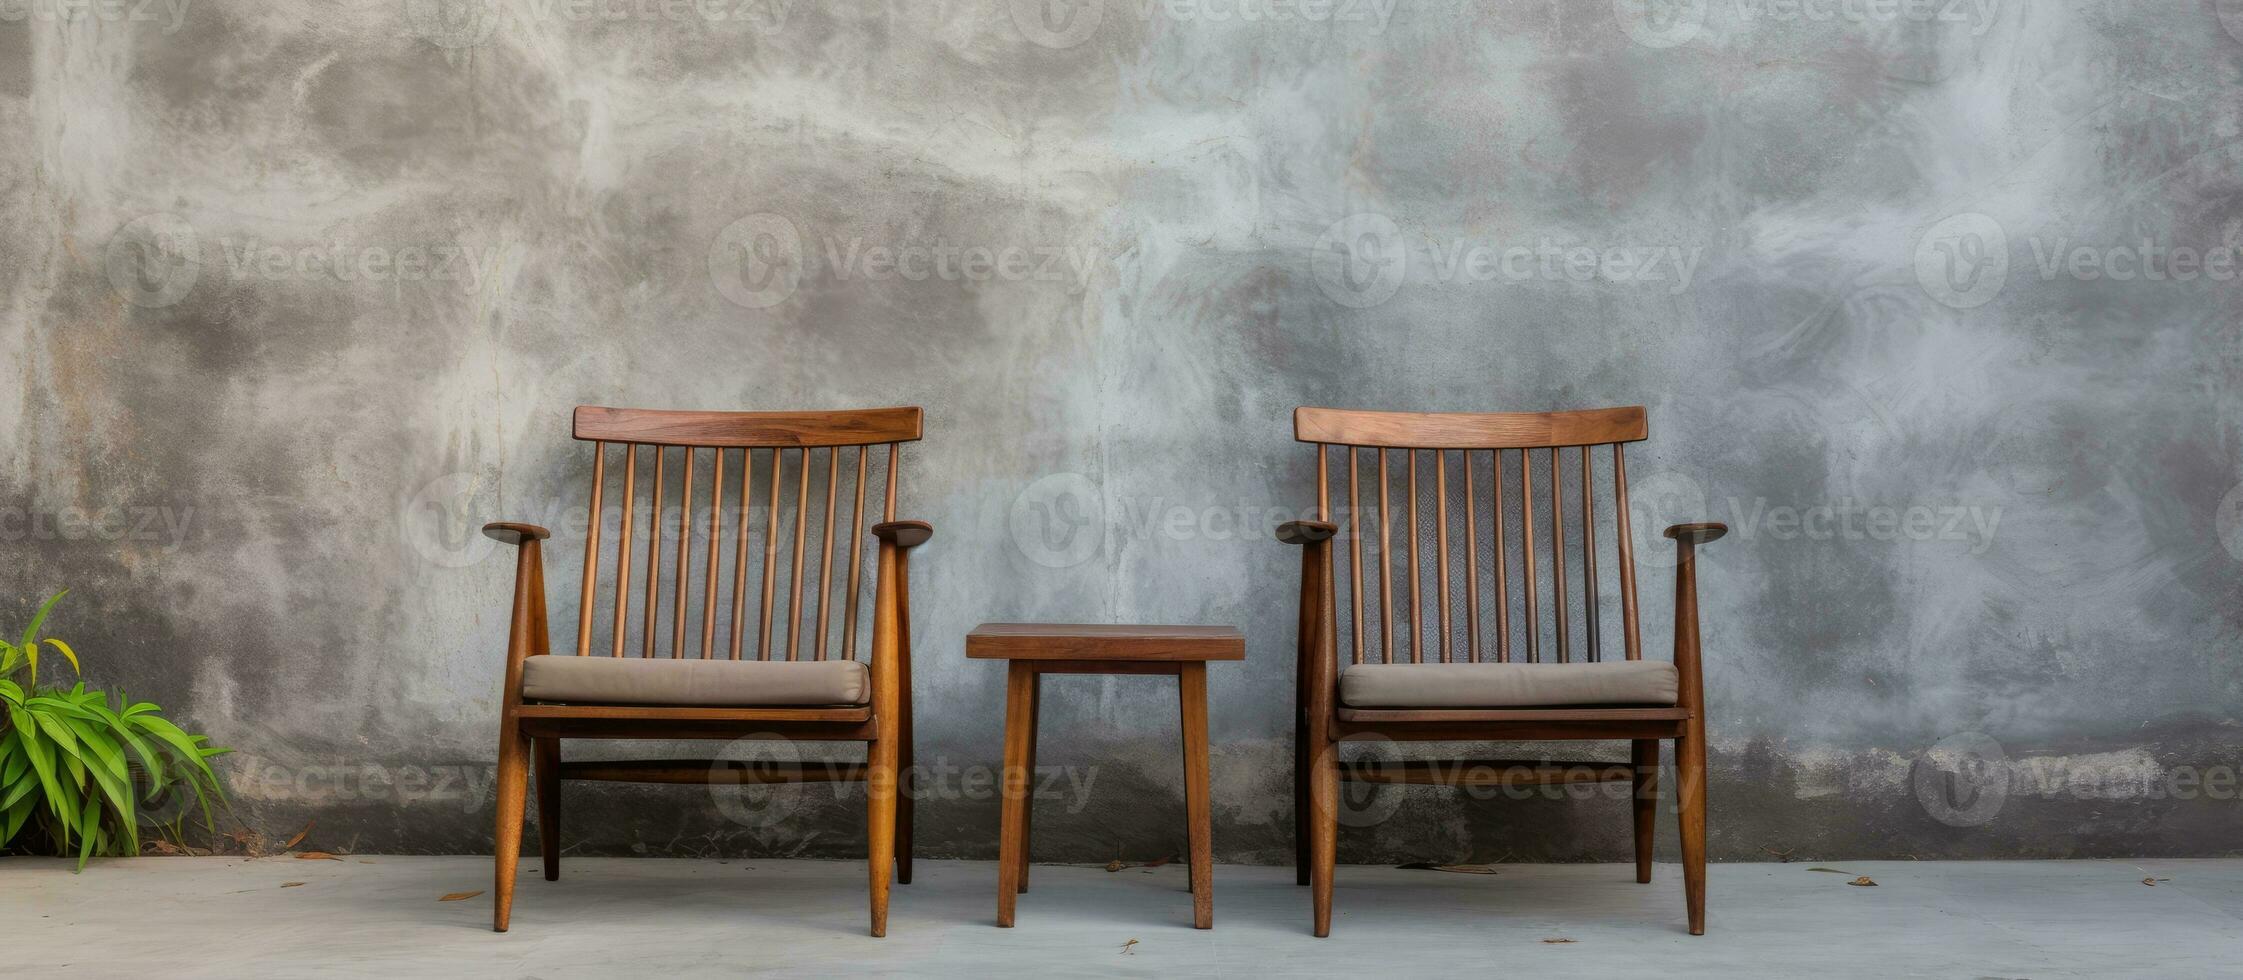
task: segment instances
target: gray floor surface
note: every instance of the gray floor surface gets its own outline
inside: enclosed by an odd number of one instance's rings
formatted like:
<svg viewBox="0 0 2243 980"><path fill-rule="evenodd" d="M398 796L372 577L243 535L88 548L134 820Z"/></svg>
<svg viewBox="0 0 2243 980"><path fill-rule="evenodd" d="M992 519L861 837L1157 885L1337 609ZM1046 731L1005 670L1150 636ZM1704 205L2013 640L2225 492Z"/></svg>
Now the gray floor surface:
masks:
<svg viewBox="0 0 2243 980"><path fill-rule="evenodd" d="M2023 862L1858 862L1716 865L1710 872L1709 935L1685 935L1678 868L1662 864L1648 886L1621 865L1503 865L1494 876L1362 866L1340 868L1332 938L1309 936L1309 895L1284 868L1225 866L1216 869L1216 928L1192 930L1184 870L1038 865L1015 929L993 927L995 867L989 862L920 861L916 883L896 889L888 938L868 938L861 863L775 860L565 859L562 881L546 882L525 858L510 934L490 933L488 858L345 856L341 860L178 858L98 861L74 876L67 861L0 859L0 921L8 925L7 971L22 976L530 977L807 975L1140 976L1660 976L2243 977L2243 860ZM486 890L484 895L442 902L445 893Z"/></svg>

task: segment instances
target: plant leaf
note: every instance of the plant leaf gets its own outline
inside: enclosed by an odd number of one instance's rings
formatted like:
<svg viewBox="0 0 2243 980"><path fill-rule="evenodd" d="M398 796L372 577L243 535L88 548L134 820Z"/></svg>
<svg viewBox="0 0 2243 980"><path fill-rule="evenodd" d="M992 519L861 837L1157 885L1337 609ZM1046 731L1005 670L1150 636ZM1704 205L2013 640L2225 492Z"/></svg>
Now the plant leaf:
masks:
<svg viewBox="0 0 2243 980"><path fill-rule="evenodd" d="M54 638L46 638L44 642L56 648L69 662L73 668L74 672L82 673L82 667L73 649L62 640Z"/></svg>

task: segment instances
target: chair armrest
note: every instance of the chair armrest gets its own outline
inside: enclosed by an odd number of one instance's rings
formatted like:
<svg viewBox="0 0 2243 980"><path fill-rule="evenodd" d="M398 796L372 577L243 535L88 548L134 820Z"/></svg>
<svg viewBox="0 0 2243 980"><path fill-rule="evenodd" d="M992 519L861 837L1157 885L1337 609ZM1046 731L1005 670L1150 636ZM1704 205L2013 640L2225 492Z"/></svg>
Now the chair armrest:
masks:
<svg viewBox="0 0 2243 980"><path fill-rule="evenodd" d="M483 526L482 531L486 536L508 544L519 545L525 540L544 540L549 538L551 532L538 525L514 522L493 522Z"/></svg>
<svg viewBox="0 0 2243 980"><path fill-rule="evenodd" d="M1274 533L1280 542L1291 545L1303 545L1330 539L1336 534L1336 525L1328 522L1309 520L1286 522L1278 526Z"/></svg>
<svg viewBox="0 0 2243 980"><path fill-rule="evenodd" d="M1728 530L1727 525L1717 522L1675 524L1669 527L1663 532L1664 536L1691 545L1708 543L1724 536Z"/></svg>
<svg viewBox="0 0 2243 980"><path fill-rule="evenodd" d="M891 543L900 549L909 549L924 543L933 536L933 528L928 522L912 520L880 522L871 528L871 533L882 541Z"/></svg>

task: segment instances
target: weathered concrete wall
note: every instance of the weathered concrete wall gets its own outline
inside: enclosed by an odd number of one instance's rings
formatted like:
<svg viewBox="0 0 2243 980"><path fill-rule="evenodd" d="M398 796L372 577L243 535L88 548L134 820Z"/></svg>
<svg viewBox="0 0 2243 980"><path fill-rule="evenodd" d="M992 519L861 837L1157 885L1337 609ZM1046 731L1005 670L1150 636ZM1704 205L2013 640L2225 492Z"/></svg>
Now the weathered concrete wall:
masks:
<svg viewBox="0 0 2243 980"><path fill-rule="evenodd" d="M1236 622L1251 632L1250 660L1214 670L1218 851L1229 860L1286 860L1294 557L1265 527L1311 503L1309 454L1289 440L1294 405L1523 410L1645 403L1654 435L1631 458L1642 517L1731 522L1704 571L1718 857L2222 854L2243 846L2235 783L2243 686L2243 492L2237 489L2243 5L2223 0L1441 3L1381 0L572 3L556 0L277 4L192 0L114 6L0 0L0 335L17 393L4 401L8 618L70 586L52 631L77 642L92 679L156 700L236 751L225 768L244 821L274 831L317 817L322 846L469 853L484 848L510 560L467 530L484 519L563 520L581 508L586 451L565 437L573 404L767 409L919 403L929 412L902 509L940 528L914 572L922 758L938 769L919 837L925 855L991 856L1001 671L960 657L971 624L1005 618ZM1170 688L1147 680L1052 681L1043 761L1064 770L1038 818L1040 859L1172 853L1180 841ZM657 854L852 854L861 797L817 788L723 799L671 787L572 788L571 847ZM1621 859L1626 809L1614 800L1482 800L1420 789L1364 805L1346 859ZM1643 542L1645 646L1666 655L1667 553ZM570 637L578 546L556 543L556 633Z"/></svg>

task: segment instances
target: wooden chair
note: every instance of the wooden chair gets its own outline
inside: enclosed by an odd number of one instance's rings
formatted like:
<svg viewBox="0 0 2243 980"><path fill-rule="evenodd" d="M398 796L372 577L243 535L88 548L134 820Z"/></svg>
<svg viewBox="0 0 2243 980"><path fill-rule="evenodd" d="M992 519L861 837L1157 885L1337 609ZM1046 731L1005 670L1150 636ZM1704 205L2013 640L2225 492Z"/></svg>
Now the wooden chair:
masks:
<svg viewBox="0 0 2243 980"><path fill-rule="evenodd" d="M559 879L560 782L568 779L659 783L861 781L868 785L870 932L885 933L891 864L898 882L910 883L912 802L907 779L913 762L907 552L933 535L930 524L895 520L901 443L922 437L919 407L849 411L747 413L585 408L575 410L574 438L595 443L574 657L550 657L540 527L517 523L486 524L485 534L518 547L498 756L494 930L508 929L524 815L527 776L534 763L544 877ZM867 763L774 765L743 775L695 759L564 763L562 739L729 739L749 736L866 742ZM875 455L885 455L876 548L869 664L856 660L867 484ZM836 502L850 492L845 597L834 596ZM751 500L764 506L760 570L750 552ZM603 558L603 502L618 499L613 549ZM696 466L707 451L707 509L696 511ZM643 549L634 540L643 482L650 482ZM671 447L681 450L674 500L664 494ZM805 565L811 522L821 523L814 568ZM791 561L781 562L782 521L791 526ZM823 506L813 506L812 473L822 469ZM612 600L600 603L603 565L613 576ZM612 455L621 461L619 488L607 488ZM747 605L751 577L759 584L760 608ZM663 533L674 519L676 535L667 555ZM695 582L694 543L705 542ZM720 570L725 549L731 552L729 577ZM643 561L643 581L634 588L633 569ZM829 627L828 606L839 606L838 622Z"/></svg>
<svg viewBox="0 0 2243 980"><path fill-rule="evenodd" d="M1298 883L1312 886L1315 936L1329 935L1340 781L1488 786L1612 780L1632 782L1637 881L1650 882L1659 740L1674 739L1688 925L1692 935L1704 933L1706 750L1693 549L1726 533L1719 523L1678 524L1664 531L1677 542L1675 646L1671 665L1641 660L1624 445L1647 438L1642 407L1547 413L1440 414L1351 411L1303 407L1295 412L1296 440L1316 445L1317 519L1279 526L1278 539L1301 547L1295 789ZM1557 766L1538 762L1423 762L1343 764L1338 743L1366 737L1404 741L1629 740L1632 763ZM1609 447L1623 661L1607 660L1600 627L1594 450ZM1580 540L1582 646L1576 654L1567 575L1566 450L1578 457L1576 529ZM1537 454L1544 458L1552 626L1545 644L1537 560ZM1479 508L1484 500L1490 519L1490 588L1483 616ZM1509 540L1519 553L1521 629L1514 635ZM1430 469L1432 522L1421 522L1420 477ZM1347 513L1335 524L1331 501L1334 480L1344 480ZM1461 546L1452 549L1452 498L1463 510ZM1433 579L1437 607L1429 624L1420 584ZM1395 463L1406 469L1403 502L1392 499ZM1452 615L1452 585L1464 597L1461 636ZM1406 608L1397 614L1394 580L1404 578ZM1434 568L1421 564L1420 539L1426 537ZM1344 587L1334 569L1340 552L1346 553ZM1402 524L1399 561L1391 544L1396 523ZM1506 535L1510 512L1518 516L1516 537ZM1462 571L1452 575L1452 557L1460 550ZM1490 484L1476 486L1475 471L1488 473Z"/></svg>

